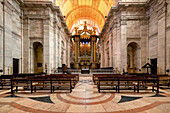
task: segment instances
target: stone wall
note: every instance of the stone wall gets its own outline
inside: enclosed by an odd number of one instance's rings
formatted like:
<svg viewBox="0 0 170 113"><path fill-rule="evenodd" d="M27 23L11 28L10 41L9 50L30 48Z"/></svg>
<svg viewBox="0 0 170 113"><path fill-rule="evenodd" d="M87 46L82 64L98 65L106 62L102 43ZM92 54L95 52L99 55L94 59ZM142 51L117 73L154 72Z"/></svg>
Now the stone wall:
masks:
<svg viewBox="0 0 170 113"><path fill-rule="evenodd" d="M5 11L3 12L3 5L4 5L3 0L1 0L0 3L0 15L1 13L0 20L0 69L3 69L5 69L4 70L6 74L11 73L11 66L13 63L13 58L19 59L19 60L21 64L21 43L22 39L21 32L21 18L20 20L21 12L20 7L18 3L13 0L6 0L5 5ZM4 48L3 46L3 36L5 30L5 46ZM4 31L3 29L3 25L5 25L5 29ZM5 53L5 56L3 60L3 57L3 53ZM5 67L3 68L3 63L5 63ZM5 16L2 14L5 13ZM5 50L2 49L5 48ZM5 62L2 61L5 60ZM4 23L3 21L4 18ZM20 69L21 71L21 66Z"/></svg>
<svg viewBox="0 0 170 113"><path fill-rule="evenodd" d="M0 69L3 69L3 61L5 61L5 74L9 73L7 72L8 66L11 70L11 65L14 57L15 58L19 59L20 72L25 73L31 73L35 72L35 67L37 71L38 62L40 67L41 66L41 62L35 61L35 56L40 57L38 58L42 59L42 57L37 55L35 48L36 49L33 45L36 43L40 43L43 47L43 60L42 67L44 72L46 71L45 67L47 68L47 72L49 73L53 73L55 68L56 69L62 65L61 58L61 48L63 48L64 55L63 59L65 64L69 65L69 58L68 56L70 51L68 47L66 46L70 43L68 42L69 38L69 32L65 23L64 19L60 10L59 7L54 6L53 2L49 1L50 0L45 1L40 0L42 1L33 2L30 0L25 1L17 0L6 0L5 8L5 59L3 59L3 18L4 16L0 16ZM0 4L0 14L3 14L3 4ZM65 43L63 47L61 47L61 42ZM3 0L0 1L1 2L3 2Z"/></svg>
<svg viewBox="0 0 170 113"><path fill-rule="evenodd" d="M142 71L140 72L146 72L146 69L142 69L142 66L148 62L151 63L151 59L157 59L157 63L158 71L156 71L160 74L165 74L166 70L170 69L170 7L169 0L140 0L142 1L136 0L138 1L132 0L120 0L122 1L118 1L118 3L116 7L112 7L105 24L101 34L101 45L104 47L108 41L109 38L109 42L111 42L110 37L113 32L113 45L109 45L114 48L113 49L113 66L116 70L116 67L120 73L121 73L124 68L125 72L127 68L127 55L129 55L129 53L127 53L127 46L131 43L133 47L136 42L137 47L137 51L134 56L137 61L134 60L135 63L136 61L135 72L139 72L140 68ZM108 66L107 62L103 63L105 61L101 59L101 63L102 67L106 67ZM101 58L105 58L108 55L102 51L104 50L101 51ZM106 62L108 60L106 59L105 59ZM127 2L132 2L130 3Z"/></svg>
<svg viewBox="0 0 170 113"><path fill-rule="evenodd" d="M149 3L149 8L147 14L148 12L149 18L149 26L148 24L149 30L149 37L148 35L149 43L149 57L150 59L154 59L157 58L158 65L158 73L165 74L166 72L166 70L170 69L170 57L169 53L170 47L170 29L169 31L170 25L170 5L169 0L155 0L153 1L148 1Z"/></svg>
<svg viewBox="0 0 170 113"><path fill-rule="evenodd" d="M63 24L63 17L61 17L61 13L58 7L56 7L55 8L52 3L48 3L48 2L44 5L40 4L43 2L32 3L28 2L30 3L25 2L22 8L24 12L24 17L22 18L25 18L30 22L23 25L26 26L30 29L27 30L26 28L25 33L26 31L25 38L23 38L27 41L30 41L30 44L24 49L28 50L27 53L32 55L25 55L24 62L24 63L28 65L24 71L25 72L34 72L33 65L32 54L30 54L34 52L31 50L33 49L29 50L30 46L32 49L32 44L36 42L38 42L42 43L43 47L43 62L44 72L47 70L48 73L53 73L54 69L55 69L62 66L62 63L67 64L69 68L67 57L69 51L66 47L68 43L69 37L64 28L66 28ZM29 4L30 7L26 6ZM65 56L62 56L62 52L63 54ZM54 7L54 8L55 9L51 8L52 7ZM47 69L44 68L46 67ZM34 5L34 9L33 7ZM67 54L66 52L67 50Z"/></svg>
<svg viewBox="0 0 170 113"><path fill-rule="evenodd" d="M128 45L132 43L136 44L137 48L137 52L134 53L137 54L132 56L135 57L135 63L136 67L129 67L131 68L135 68L135 72L139 72L139 70L141 70L143 65L145 64L147 59L146 52L147 48L146 47L147 40L146 42L147 36L147 20L145 3L141 2L137 3L133 3L129 6L127 2L125 2L121 1L121 4L118 4L118 6L112 8L109 14L104 27L101 34L102 40L104 41L104 45L101 46L105 46L108 41L110 42L109 53L110 54L109 65L107 64L108 62L103 63L104 60L101 61L102 67L114 67L114 69L118 71L116 72L122 73L123 71L127 71L127 55L130 53L127 53ZM105 60L105 61L109 60L105 57L108 55L105 53L101 53L102 57L102 58L106 58ZM145 69L141 71L145 72Z"/></svg>

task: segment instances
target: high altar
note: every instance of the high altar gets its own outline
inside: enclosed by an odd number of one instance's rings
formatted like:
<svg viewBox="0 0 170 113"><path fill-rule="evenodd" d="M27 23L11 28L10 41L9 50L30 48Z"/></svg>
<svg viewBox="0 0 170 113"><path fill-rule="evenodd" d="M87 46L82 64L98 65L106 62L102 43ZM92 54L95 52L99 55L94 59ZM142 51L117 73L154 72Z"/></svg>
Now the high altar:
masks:
<svg viewBox="0 0 170 113"><path fill-rule="evenodd" d="M96 34L96 29L97 28L93 27L93 30L91 30L87 29L87 26L85 21L84 28L83 30L79 30L78 31L79 27L75 27L74 30L75 30L75 34L72 37L72 38L74 42L74 58L73 67L76 69L95 69L99 66L96 66L99 64L97 60L96 49L96 45L98 36Z"/></svg>

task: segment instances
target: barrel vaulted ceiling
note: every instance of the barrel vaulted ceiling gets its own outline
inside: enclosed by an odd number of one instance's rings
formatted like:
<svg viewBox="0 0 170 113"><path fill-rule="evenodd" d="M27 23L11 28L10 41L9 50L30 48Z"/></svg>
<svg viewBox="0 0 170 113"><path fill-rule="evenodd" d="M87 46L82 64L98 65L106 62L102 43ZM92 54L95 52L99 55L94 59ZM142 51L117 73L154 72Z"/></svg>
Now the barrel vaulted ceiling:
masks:
<svg viewBox="0 0 170 113"><path fill-rule="evenodd" d="M115 4L114 0L56 0L55 3L58 6L60 6L60 8L64 16L65 16L65 20L68 27L71 32L72 32L74 27L77 26L82 26L84 21L87 21L87 25L90 27L95 27L99 30L97 31L100 32L103 26L106 19L105 16L107 16L112 5L113 7Z"/></svg>

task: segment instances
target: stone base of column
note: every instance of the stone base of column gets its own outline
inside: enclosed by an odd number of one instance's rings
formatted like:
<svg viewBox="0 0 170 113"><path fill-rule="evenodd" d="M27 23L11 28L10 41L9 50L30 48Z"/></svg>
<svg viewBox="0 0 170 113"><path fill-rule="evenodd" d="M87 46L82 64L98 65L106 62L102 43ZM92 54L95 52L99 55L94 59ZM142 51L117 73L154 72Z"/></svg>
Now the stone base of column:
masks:
<svg viewBox="0 0 170 113"><path fill-rule="evenodd" d="M92 69L96 69L97 67L97 63L92 63L91 68Z"/></svg>
<svg viewBox="0 0 170 113"><path fill-rule="evenodd" d="M79 69L80 68L79 63L74 63L74 67L75 69Z"/></svg>

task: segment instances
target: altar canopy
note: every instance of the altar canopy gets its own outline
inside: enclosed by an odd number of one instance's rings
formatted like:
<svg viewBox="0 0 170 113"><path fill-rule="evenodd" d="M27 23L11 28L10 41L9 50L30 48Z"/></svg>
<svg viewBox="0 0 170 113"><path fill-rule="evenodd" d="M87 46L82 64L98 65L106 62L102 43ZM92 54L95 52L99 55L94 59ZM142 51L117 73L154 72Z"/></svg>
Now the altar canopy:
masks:
<svg viewBox="0 0 170 113"><path fill-rule="evenodd" d="M97 65L99 61L97 61L97 51L96 53L97 48L96 47L98 35L97 34L96 29L94 26L92 29L88 29L87 27L87 23L85 20L84 23L83 29L79 29L79 27L75 27L74 29L74 33L72 37L72 44L74 49L73 50L73 55L72 55L74 58L73 62L74 66L71 68L80 69L78 68L85 69L91 69L89 68L96 69L97 67Z"/></svg>

